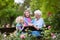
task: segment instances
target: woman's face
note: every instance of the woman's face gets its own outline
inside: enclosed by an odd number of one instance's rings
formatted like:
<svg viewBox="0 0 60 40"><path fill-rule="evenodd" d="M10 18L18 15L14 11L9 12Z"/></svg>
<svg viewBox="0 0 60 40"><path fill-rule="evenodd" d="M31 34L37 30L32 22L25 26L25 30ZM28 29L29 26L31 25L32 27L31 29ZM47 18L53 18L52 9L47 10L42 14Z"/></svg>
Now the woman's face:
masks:
<svg viewBox="0 0 60 40"><path fill-rule="evenodd" d="M29 12L25 12L25 16L28 17L30 16Z"/></svg>
<svg viewBox="0 0 60 40"><path fill-rule="evenodd" d="M36 19L39 19L40 17L40 15L36 14L34 15Z"/></svg>

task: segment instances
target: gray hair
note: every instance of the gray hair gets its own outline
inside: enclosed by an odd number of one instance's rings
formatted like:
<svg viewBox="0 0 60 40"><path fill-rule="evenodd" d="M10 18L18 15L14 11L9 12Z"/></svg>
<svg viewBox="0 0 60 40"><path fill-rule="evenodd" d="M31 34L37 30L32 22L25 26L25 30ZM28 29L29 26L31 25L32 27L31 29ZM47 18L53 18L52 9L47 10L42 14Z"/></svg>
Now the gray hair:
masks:
<svg viewBox="0 0 60 40"><path fill-rule="evenodd" d="M40 10L36 10L35 12L34 10L34 14L37 14L42 16L42 12Z"/></svg>

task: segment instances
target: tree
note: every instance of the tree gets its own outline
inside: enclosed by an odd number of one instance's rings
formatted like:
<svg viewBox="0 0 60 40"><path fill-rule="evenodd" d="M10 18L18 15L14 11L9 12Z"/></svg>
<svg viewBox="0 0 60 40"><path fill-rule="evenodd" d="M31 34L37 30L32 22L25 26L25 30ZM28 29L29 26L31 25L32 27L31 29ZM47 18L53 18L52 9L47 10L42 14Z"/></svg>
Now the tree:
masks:
<svg viewBox="0 0 60 40"><path fill-rule="evenodd" d="M0 24L10 23L11 25L13 23L16 17L22 15L22 11L20 10L18 10L18 6L20 6L16 4L15 5L14 0L0 0Z"/></svg>
<svg viewBox="0 0 60 40"><path fill-rule="evenodd" d="M48 12L51 12L51 13L56 13L58 10L60 10L60 0L39 0L37 1L37 0L33 0L30 2L30 6L32 11L36 10L37 9L41 10L43 12L43 14L45 14L43 15L44 17L47 16L46 14L47 14ZM46 15L44 16L44 15Z"/></svg>

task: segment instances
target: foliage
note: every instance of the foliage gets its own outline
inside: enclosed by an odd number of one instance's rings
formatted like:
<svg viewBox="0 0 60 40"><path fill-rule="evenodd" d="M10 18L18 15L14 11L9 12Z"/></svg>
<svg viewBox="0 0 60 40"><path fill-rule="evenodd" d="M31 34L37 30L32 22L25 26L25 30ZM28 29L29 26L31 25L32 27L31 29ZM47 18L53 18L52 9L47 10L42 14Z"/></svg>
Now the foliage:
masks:
<svg viewBox="0 0 60 40"><path fill-rule="evenodd" d="M51 25L52 25L54 30L58 32L60 31L60 21L59 23L60 19L60 11L59 11L54 14L53 15L52 21Z"/></svg>
<svg viewBox="0 0 60 40"><path fill-rule="evenodd" d="M33 11L37 9L41 10L43 13L43 17L46 18L48 12L51 12L53 14L57 12L59 9L60 11L60 0L37 0L39 1L35 0L32 0L30 3L31 10Z"/></svg>
<svg viewBox="0 0 60 40"><path fill-rule="evenodd" d="M14 0L0 0L0 25L8 23L12 24L17 16L18 16L22 15L24 10L25 10L25 6L29 6L30 1L28 0L26 0L22 6L19 5L21 4L18 4L14 3ZM29 2L28 3L28 1L29 1Z"/></svg>
<svg viewBox="0 0 60 40"><path fill-rule="evenodd" d="M15 4L14 1L15 0L0 0L0 24L3 24L8 23L12 24L16 17L20 15L22 15L23 12L21 12L23 11L19 9L19 5Z"/></svg>

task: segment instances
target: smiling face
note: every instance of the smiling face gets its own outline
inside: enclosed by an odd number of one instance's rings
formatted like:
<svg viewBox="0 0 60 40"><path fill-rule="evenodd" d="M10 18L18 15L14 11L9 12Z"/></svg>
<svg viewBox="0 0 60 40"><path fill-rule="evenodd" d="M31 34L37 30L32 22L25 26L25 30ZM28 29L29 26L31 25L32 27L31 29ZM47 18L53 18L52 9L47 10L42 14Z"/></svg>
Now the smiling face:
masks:
<svg viewBox="0 0 60 40"><path fill-rule="evenodd" d="M29 10L25 10L24 13L25 18L26 17L30 17L30 13Z"/></svg>
<svg viewBox="0 0 60 40"><path fill-rule="evenodd" d="M25 12L25 16L28 17L30 16L29 12Z"/></svg>
<svg viewBox="0 0 60 40"><path fill-rule="evenodd" d="M40 15L36 14L34 15L36 19L39 19L40 17Z"/></svg>
<svg viewBox="0 0 60 40"><path fill-rule="evenodd" d="M42 12L40 10L36 10L34 11L35 17L36 19L40 19L42 15Z"/></svg>

